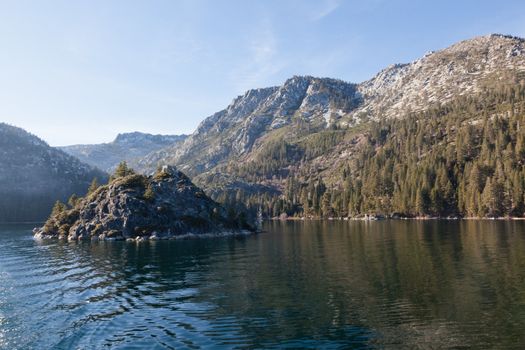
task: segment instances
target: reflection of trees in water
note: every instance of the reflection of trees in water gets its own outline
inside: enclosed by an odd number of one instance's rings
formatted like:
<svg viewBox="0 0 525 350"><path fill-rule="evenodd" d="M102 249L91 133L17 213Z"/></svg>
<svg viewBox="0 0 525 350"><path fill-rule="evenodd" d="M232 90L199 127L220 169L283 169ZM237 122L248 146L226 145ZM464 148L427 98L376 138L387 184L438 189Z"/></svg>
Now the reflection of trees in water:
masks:
<svg viewBox="0 0 525 350"><path fill-rule="evenodd" d="M235 314L248 320L251 314L263 315L270 323L262 327L245 322L246 331L251 331L262 339L270 336L301 337L338 337L349 324L377 330L386 338L381 341L404 344L432 343L446 346L493 343L498 335L515 344L522 339L521 330L525 322L514 305L522 302L525 289L525 241L520 232L524 227L523 222L485 221L394 221L372 222L314 222L267 223L268 236L249 243L248 250L257 256L233 266L224 266L223 262L213 265L212 274L219 274L230 297L219 303L224 315ZM509 317L503 313L515 313Z"/></svg>
<svg viewBox="0 0 525 350"><path fill-rule="evenodd" d="M264 347L271 340L277 342L287 339L308 339L321 347L324 341L339 341L343 344L364 344L368 342L413 347L430 345L447 347L465 345L484 347L488 345L514 346L525 343L522 330L525 325L525 294L525 223L510 221L426 221L330 222L313 221L309 222L268 222L267 233L242 239L222 239L152 242L139 244L123 242L69 243L42 243L52 245L43 251L49 261L70 263L61 269L78 269L78 273L68 275L75 293L85 294L94 304L90 316L136 318L136 309L158 309L159 322L171 318L181 327L215 340L231 339ZM65 301L78 302L67 288L63 292ZM79 326L88 321L87 313L75 319Z"/></svg>

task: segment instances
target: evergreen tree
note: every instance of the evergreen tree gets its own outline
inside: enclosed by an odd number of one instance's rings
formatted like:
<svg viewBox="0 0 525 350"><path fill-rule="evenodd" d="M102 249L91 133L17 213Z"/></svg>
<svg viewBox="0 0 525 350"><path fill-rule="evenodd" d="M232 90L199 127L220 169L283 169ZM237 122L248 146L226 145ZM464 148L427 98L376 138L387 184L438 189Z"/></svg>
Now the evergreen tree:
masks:
<svg viewBox="0 0 525 350"><path fill-rule="evenodd" d="M88 195L94 193L100 186L100 185L97 178L94 178L91 183L88 189L87 193Z"/></svg>
<svg viewBox="0 0 525 350"><path fill-rule="evenodd" d="M416 199L416 210L418 215L422 215L423 216L428 214L429 207L430 205L430 199L427 190L423 188L419 188L417 192Z"/></svg>
<svg viewBox="0 0 525 350"><path fill-rule="evenodd" d="M74 208L77 204L79 200L79 198L76 194L72 194L68 200L68 205L72 208Z"/></svg>
<svg viewBox="0 0 525 350"><path fill-rule="evenodd" d="M63 203L57 200L53 206L51 216L56 216L61 213L65 212L67 210L67 206Z"/></svg>
<svg viewBox="0 0 525 350"><path fill-rule="evenodd" d="M124 177L134 174L136 173L130 168L128 166L126 161L121 161L123 162L120 162L111 178L113 180L117 178Z"/></svg>

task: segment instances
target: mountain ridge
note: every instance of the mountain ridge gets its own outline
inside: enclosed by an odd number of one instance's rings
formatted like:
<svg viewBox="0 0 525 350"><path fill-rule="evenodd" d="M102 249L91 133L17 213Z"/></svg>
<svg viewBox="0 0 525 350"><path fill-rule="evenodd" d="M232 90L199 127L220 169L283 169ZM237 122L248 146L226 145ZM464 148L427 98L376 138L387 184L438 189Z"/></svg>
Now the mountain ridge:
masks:
<svg viewBox="0 0 525 350"><path fill-rule="evenodd" d="M505 35L485 35L462 41L441 50L431 52L409 63L390 65L368 80L357 84L334 79L305 76L295 76L287 80L281 86L250 90L234 99L226 108L203 120L195 132L177 147L157 151L132 164L138 171L149 172L162 164L173 164L186 173L215 199L233 204L241 202L252 208L256 205L266 207L266 215L278 214L282 211L292 214L304 209L303 214L313 212L321 216L320 203L322 195L331 195L329 202L345 196L340 191L344 188L342 180L350 171L361 175L361 169L368 169L361 157L379 157L375 150L386 137L399 138L396 119L427 123L426 117L441 128L445 127L436 119L436 112L455 122L480 124L485 113L494 118L508 116L512 109L521 106L521 90L525 80L525 40ZM317 198L315 203L299 206L299 195L293 196L293 192L305 193L306 198ZM447 210L433 210L436 215L453 215L456 204L450 204ZM362 208L353 208L353 213L369 212L377 204L368 204ZM441 131L442 142L456 142L447 137L446 129ZM390 129L379 131L385 135L379 138L374 135L386 123ZM403 205L412 216L416 211L408 204ZM384 201L392 202L393 193L388 191ZM493 164L490 169L484 177L491 178L495 168ZM435 151L443 152L440 143L435 143ZM423 139L433 140L436 136L424 134ZM458 119L455 113L462 113L468 119ZM458 171L446 164L447 172ZM396 184L410 191L416 191L402 184ZM515 91L516 97L509 96L509 91ZM464 180L450 177L451 182ZM339 199L347 204L351 199ZM405 135L412 142L413 135ZM360 191L353 196L363 196ZM457 214L463 209L455 208Z"/></svg>
<svg viewBox="0 0 525 350"><path fill-rule="evenodd" d="M83 144L58 147L62 150L78 158L85 163L95 166L108 172L112 172L121 161L131 161L136 158L139 158L169 145L177 144L185 139L186 135L157 135L139 132L131 132L127 133L119 133L112 142L99 144Z"/></svg>
<svg viewBox="0 0 525 350"><path fill-rule="evenodd" d="M177 147L167 148L151 153L131 164L140 170L151 171L159 164L173 164L193 176L223 163L233 156L237 157L249 152L258 139L275 130L291 124L309 128L313 132L329 128L349 128L367 121L406 115L415 112L420 112L435 105L450 102L454 97L479 93L489 81L503 80L507 73L517 71L525 75L525 39L499 34L491 34L461 41L444 49L429 53L410 63L390 65L368 80L357 84L336 79L307 76L295 76L287 80L281 86L250 90L234 99L227 107L202 121L196 131Z"/></svg>
<svg viewBox="0 0 525 350"><path fill-rule="evenodd" d="M432 103L446 103L454 96L479 92L484 82L481 78L490 79L501 79L506 71L515 70L525 73L525 64L522 59L525 52L525 39L508 35L496 34L483 35L458 42L444 49L431 52L412 62L392 65L382 70L372 78L359 84L359 91L370 100L352 113L356 116L360 113L377 118L378 114L385 113L385 117L392 117L398 114L404 114L421 111ZM436 87L447 86L453 90L447 93L436 91ZM423 75L426 79L417 79L417 74ZM386 95L386 101L381 100Z"/></svg>

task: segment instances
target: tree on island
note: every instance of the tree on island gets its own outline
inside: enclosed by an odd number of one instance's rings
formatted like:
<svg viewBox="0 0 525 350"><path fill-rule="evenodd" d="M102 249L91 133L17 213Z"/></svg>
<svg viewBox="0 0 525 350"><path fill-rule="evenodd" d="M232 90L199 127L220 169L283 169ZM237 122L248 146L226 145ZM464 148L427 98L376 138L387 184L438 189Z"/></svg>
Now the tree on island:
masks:
<svg viewBox="0 0 525 350"><path fill-rule="evenodd" d="M123 162L120 162L111 178L111 180L113 180L117 178L124 177L135 174L135 172L132 168L128 167L127 162L125 161L121 161Z"/></svg>
<svg viewBox="0 0 525 350"><path fill-rule="evenodd" d="M88 189L87 194L90 194L95 192L100 186L99 182L98 182L97 178L94 178L91 183Z"/></svg>

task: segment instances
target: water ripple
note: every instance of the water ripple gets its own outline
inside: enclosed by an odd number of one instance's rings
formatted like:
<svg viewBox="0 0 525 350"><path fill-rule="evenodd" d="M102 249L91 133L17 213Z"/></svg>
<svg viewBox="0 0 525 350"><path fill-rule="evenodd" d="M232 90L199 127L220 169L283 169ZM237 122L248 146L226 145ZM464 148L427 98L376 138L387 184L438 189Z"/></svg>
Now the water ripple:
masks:
<svg viewBox="0 0 525 350"><path fill-rule="evenodd" d="M417 222L337 223L268 223L266 234L239 239L152 242L138 245L124 242L99 243L36 242L31 239L29 227L0 227L0 349L82 349L109 348L113 349L284 348L368 349L381 348L483 348L520 349L525 347L525 237L525 223L421 223Z"/></svg>

